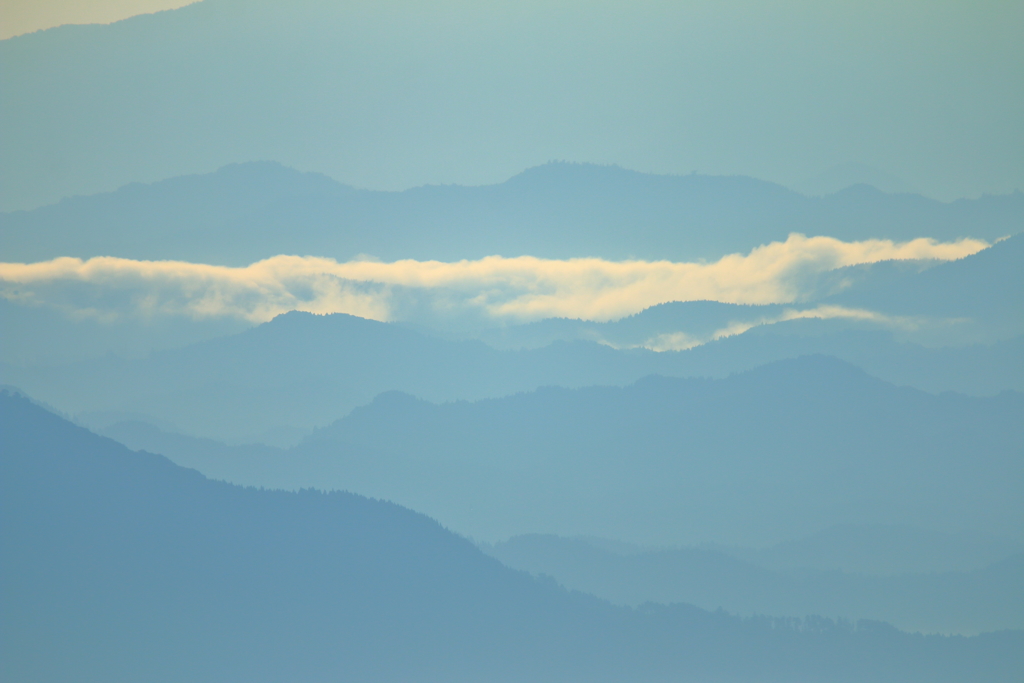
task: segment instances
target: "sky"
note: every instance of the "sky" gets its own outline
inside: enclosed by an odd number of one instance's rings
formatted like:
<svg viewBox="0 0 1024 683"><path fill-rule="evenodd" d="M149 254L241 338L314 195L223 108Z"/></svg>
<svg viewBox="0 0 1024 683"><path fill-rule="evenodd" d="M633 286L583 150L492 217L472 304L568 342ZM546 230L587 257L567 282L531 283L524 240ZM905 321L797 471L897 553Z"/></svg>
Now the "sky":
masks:
<svg viewBox="0 0 1024 683"><path fill-rule="evenodd" d="M1024 188L1024 3L989 0L975 2L848 0L838 2L733 0L674 2L659 0L497 0L491 2L387 0L337 3L324 0L206 0L150 22L131 22L57 41L16 39L0 48L11 67L0 71L7 98L0 102L0 116L12 124L0 131L0 210L32 208L74 194L88 194L252 160L273 160L360 187L399 190L430 183L490 184L552 160L617 164L643 172L747 175L796 188L815 188L838 167L945 200ZM109 20L118 5L95 4L95 20ZM35 20L39 26L57 18L57 9Z"/></svg>

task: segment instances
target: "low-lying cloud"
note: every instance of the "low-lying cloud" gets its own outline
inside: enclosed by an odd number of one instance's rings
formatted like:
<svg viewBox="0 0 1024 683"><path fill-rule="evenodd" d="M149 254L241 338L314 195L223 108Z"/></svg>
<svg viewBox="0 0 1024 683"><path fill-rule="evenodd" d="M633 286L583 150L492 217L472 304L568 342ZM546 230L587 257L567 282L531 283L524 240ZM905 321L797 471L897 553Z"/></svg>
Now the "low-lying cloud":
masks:
<svg viewBox="0 0 1024 683"><path fill-rule="evenodd" d="M840 267L890 260L953 260L975 253L990 245L974 238L944 243L924 238L902 243L883 240L852 242L793 234L786 240L758 247L747 254L732 254L710 263L630 261L615 262L592 258L553 260L525 256L510 258L495 256L472 261L446 262L404 260L389 263L361 260L340 263L328 258L280 255L241 268L172 261L140 261L109 257L87 259L61 258L32 264L0 263L0 295L12 302L57 307L71 315L101 317L183 315L193 318L232 317L258 323L293 309L317 313L347 313L381 321L407 318L411 307L427 307L439 314L472 314L515 323L558 316L599 321L613 320L668 301L712 300L739 304L798 303L807 299L817 275Z"/></svg>
<svg viewBox="0 0 1024 683"><path fill-rule="evenodd" d="M638 346L656 351L680 351L695 347L705 343L741 334L757 326L802 319L817 319L821 320L838 319L868 321L892 328L915 329L919 322L912 318L892 316L864 309L856 309L832 305L820 305L805 309L787 309L777 315L756 317L755 319L734 321L706 336L698 336L683 332L672 332L656 335Z"/></svg>

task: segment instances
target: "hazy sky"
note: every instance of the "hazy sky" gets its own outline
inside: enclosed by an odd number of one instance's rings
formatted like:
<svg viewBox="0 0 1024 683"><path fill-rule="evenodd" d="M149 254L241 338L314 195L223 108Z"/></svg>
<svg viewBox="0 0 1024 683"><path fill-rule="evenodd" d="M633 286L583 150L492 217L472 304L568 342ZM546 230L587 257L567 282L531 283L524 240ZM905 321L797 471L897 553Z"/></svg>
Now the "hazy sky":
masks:
<svg viewBox="0 0 1024 683"><path fill-rule="evenodd" d="M815 1L705 0L494 0L391 0L340 2L321 0L209 0L148 20L93 30L24 37L0 44L0 84L7 96L0 99L0 208L28 208L66 196L216 169L228 163L269 159L365 188L401 189L428 183L488 184L501 181L529 167L555 160L617 164L645 172L749 175L799 188L832 167L878 169L876 176L941 199L1024 190L1024 2L1000 0ZM122 3L96 3L95 20L108 20Z"/></svg>
<svg viewBox="0 0 1024 683"><path fill-rule="evenodd" d="M196 0L0 0L0 40L18 35L65 24L108 23L139 14L175 8L189 4Z"/></svg>

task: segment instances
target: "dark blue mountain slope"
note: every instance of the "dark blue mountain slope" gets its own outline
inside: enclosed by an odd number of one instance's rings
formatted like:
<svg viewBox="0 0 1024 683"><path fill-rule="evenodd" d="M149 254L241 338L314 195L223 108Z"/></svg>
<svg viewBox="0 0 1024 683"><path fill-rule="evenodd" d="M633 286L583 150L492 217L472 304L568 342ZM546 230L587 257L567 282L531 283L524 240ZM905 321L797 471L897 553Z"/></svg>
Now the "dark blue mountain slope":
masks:
<svg viewBox="0 0 1024 683"><path fill-rule="evenodd" d="M1004 632L975 638L915 637L874 622L853 626L826 621L741 620L684 606L627 610L555 588L505 568L427 518L396 506L343 493L287 492L247 489L211 481L153 455L132 452L62 420L17 395L0 394L0 586L4 607L0 615L0 672L5 680L91 681L474 680L602 680L1013 681L1024 671L1024 640L1019 632Z"/></svg>

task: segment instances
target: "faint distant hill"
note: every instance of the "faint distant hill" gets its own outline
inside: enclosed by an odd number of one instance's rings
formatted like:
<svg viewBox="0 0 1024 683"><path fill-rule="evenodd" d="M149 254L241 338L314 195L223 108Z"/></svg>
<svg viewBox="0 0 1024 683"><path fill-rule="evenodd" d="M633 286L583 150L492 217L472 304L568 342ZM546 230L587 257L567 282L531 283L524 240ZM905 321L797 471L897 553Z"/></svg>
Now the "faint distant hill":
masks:
<svg viewBox="0 0 1024 683"><path fill-rule="evenodd" d="M1024 642L1019 631L969 638L908 635L876 621L854 625L826 620L743 620L682 605L629 610L561 589L508 569L426 517L391 504L342 493L259 491L211 481L155 455L133 452L64 421L19 397L0 393L0 597L0 672L5 680L203 681L360 680L367 681L642 680L1012 681L1024 671Z"/></svg>
<svg viewBox="0 0 1024 683"><path fill-rule="evenodd" d="M888 193L907 193L920 194L916 187L895 175L868 165L852 162L833 166L795 186L800 191L813 196L821 196L835 193L855 185L868 185Z"/></svg>
<svg viewBox="0 0 1024 683"><path fill-rule="evenodd" d="M607 166L553 163L528 170L500 184L480 187L426 186L402 192L378 192L353 189L316 174L298 172L270 162L230 165L210 174L174 178L149 185L131 184L111 193L69 199L31 211L0 214L0 248L6 261L36 261L62 256L87 257L105 255L142 259L175 259L241 266L277 254L329 256L343 261L364 253L386 260L406 258L452 260L493 255L559 258L583 257L691 260L745 251L795 232L854 240L871 238L910 239L924 236L944 240L969 237L991 240L1024 230L1024 196L1020 193L944 203L909 194L887 194L863 185L822 197L807 197L774 184L738 176L658 176Z"/></svg>
<svg viewBox="0 0 1024 683"><path fill-rule="evenodd" d="M120 410L153 415L193 434L236 439L250 438L273 426L311 427L327 424L384 391L399 389L434 400L499 396L551 384L577 387L595 383L624 384L650 373L661 357L646 350L622 352L594 343L560 343L529 351L498 351L479 341L446 341L396 325L340 314L323 317L294 311L245 332L131 360L113 358L47 367L5 367L4 380L71 412Z"/></svg>
<svg viewBox="0 0 1024 683"><path fill-rule="evenodd" d="M396 392L386 393L287 451L233 451L197 443L138 424L114 426L107 433L135 447L155 450L213 476L248 485L341 488L400 502L433 515L451 528L490 541L530 532L596 536L665 545L702 542L755 545L800 537L835 524L901 524L936 530L964 528L1020 541L1024 520L1024 466L1018 456L1024 446L1024 399L1015 392L982 399L953 394L934 395L881 382L833 358L807 357L780 362L721 380L650 377L627 387L551 388L490 400L433 404Z"/></svg>
<svg viewBox="0 0 1024 683"><path fill-rule="evenodd" d="M925 572L882 576L803 568L788 571L767 569L733 556L725 549L698 547L617 553L585 540L533 534L513 538L482 549L511 567L550 576L569 588L590 593L619 604L639 605L650 601L664 603L681 602L743 614L817 614L882 619L910 631L968 633L1024 626L1024 554L1003 558L984 568L958 572ZM866 527L861 530L868 536L879 528Z"/></svg>
<svg viewBox="0 0 1024 683"><path fill-rule="evenodd" d="M870 575L917 574L933 572L966 572L976 570L1024 551L1024 546L1001 539L960 529L949 532L938 532L892 525L878 524L874 525L837 525L803 538L788 540L772 546L760 548L718 547L722 551L756 565L775 570L788 571L805 568L827 571L837 570Z"/></svg>

